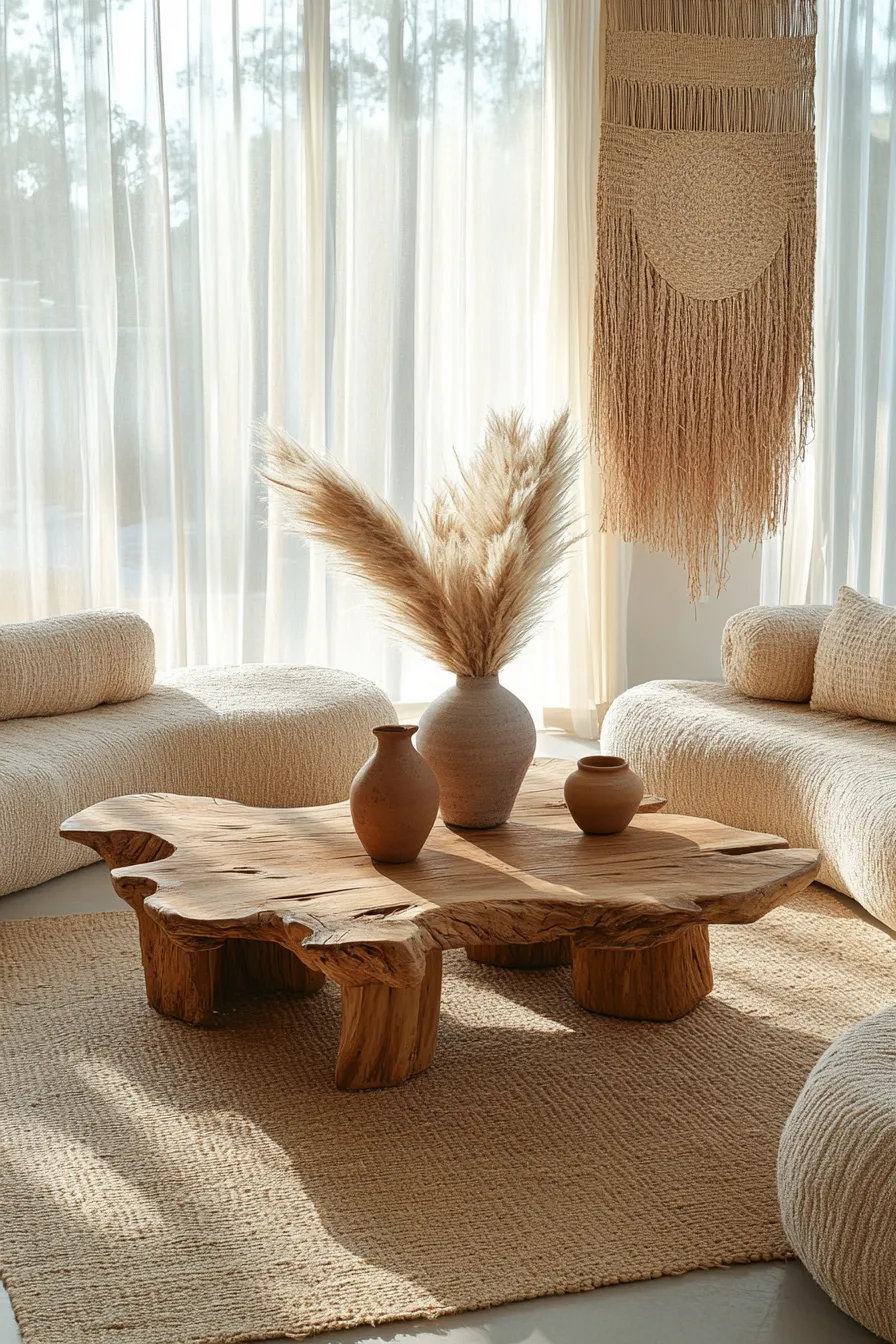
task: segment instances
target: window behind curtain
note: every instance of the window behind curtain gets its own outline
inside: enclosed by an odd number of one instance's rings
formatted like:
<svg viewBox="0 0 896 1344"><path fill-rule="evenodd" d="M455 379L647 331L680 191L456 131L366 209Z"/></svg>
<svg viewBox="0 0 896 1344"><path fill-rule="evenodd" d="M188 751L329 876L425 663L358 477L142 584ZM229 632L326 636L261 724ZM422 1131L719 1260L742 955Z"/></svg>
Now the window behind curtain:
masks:
<svg viewBox="0 0 896 1344"><path fill-rule="evenodd" d="M797 472L785 533L763 547L763 601L830 602L843 582L896 605L896 3L892 0L839 0L819 5L817 102L818 108L818 256L816 272L816 434L804 464Z"/></svg>
<svg viewBox="0 0 896 1344"><path fill-rule="evenodd" d="M444 674L385 639L363 592L327 571L319 554L281 532L253 472L252 421L267 415L317 451L331 452L410 517L453 457L474 447L487 407L524 403L542 417L570 395L552 334L558 295L549 231L556 124L546 113L544 0L171 0L58 0L39 8L23 0L5 0L0 106L0 307L1 619L9 621L104 604L134 607L156 628L160 664L262 660L331 663L373 676L398 700L423 701L446 684ZM566 634L562 609L517 673L533 703L567 703ZM597 78L586 48L579 53L588 80Z"/></svg>

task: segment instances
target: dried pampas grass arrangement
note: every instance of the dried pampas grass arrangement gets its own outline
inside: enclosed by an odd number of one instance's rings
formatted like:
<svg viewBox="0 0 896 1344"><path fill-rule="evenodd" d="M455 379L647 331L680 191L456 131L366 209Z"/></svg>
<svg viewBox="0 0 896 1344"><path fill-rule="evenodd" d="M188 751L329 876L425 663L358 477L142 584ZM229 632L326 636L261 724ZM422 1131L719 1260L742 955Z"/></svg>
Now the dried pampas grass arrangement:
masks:
<svg viewBox="0 0 896 1344"><path fill-rule="evenodd" d="M517 409L505 415L489 414L483 443L469 464L459 467L457 480L444 484L415 528L408 526L387 502L369 491L340 466L301 447L280 429L264 427L261 442L266 464L260 473L281 495L289 528L324 544L344 571L363 580L375 592L390 630L460 677L491 677L520 653L548 608L561 574L561 562L575 538L572 534L575 491L582 451L566 410L549 424L536 429Z"/></svg>

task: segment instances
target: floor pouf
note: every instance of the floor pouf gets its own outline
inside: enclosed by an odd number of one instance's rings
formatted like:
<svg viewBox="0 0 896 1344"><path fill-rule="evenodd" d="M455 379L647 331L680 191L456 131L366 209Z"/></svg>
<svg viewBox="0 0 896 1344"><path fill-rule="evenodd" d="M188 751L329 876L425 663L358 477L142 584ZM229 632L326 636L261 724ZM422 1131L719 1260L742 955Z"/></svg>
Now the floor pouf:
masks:
<svg viewBox="0 0 896 1344"><path fill-rule="evenodd" d="M345 671L311 666L246 664L237 666L188 668L162 674L152 694L178 693L183 697L181 738L185 749L185 763L200 760L203 745L208 753L195 781L186 778L184 787L170 791L207 793L213 791L239 803L267 807L300 807L338 802L347 798L351 780L375 748L372 727L395 722L396 713L388 697L370 681ZM201 747L194 743L191 725L200 726Z"/></svg>
<svg viewBox="0 0 896 1344"><path fill-rule="evenodd" d="M791 1245L815 1279L841 1309L887 1341L896 1342L896 1006L860 1022L829 1048L814 1067L783 1130L778 1159L778 1192L783 1224Z"/></svg>

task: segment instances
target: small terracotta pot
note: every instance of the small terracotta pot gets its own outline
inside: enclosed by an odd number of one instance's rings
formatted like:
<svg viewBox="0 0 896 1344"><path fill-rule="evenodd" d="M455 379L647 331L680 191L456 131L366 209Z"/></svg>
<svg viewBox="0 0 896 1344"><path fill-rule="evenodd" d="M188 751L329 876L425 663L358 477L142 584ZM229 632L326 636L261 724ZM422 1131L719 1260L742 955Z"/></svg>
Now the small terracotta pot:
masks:
<svg viewBox="0 0 896 1344"><path fill-rule="evenodd" d="M577 764L577 768L567 779L564 786L564 796L570 812L577 825L587 834L614 834L623 831L629 824L636 813L644 795L644 783L629 767L623 757L594 755L581 758Z"/></svg>
<svg viewBox="0 0 896 1344"><path fill-rule="evenodd" d="M410 862L418 856L435 822L439 805L439 787L432 769L415 749L411 740L418 726L387 725L372 729L377 741L376 750L355 777L350 790L350 809L355 830L364 848L374 861L389 863Z"/></svg>

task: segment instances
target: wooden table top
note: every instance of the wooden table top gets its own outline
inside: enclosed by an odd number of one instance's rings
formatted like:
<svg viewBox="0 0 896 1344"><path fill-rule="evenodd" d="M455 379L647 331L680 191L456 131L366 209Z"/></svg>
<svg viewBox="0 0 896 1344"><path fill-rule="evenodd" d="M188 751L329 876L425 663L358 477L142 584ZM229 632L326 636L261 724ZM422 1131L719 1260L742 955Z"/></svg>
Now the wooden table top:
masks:
<svg viewBox="0 0 896 1344"><path fill-rule="evenodd" d="M379 980L397 986L420 982L428 951L481 943L545 941L569 934L581 945L638 949L669 939L693 923L754 921L812 881L820 867L817 851L789 850L781 837L750 832L702 819L642 811L625 832L614 836L585 836L572 821L561 794L570 761L538 760L532 765L509 823L487 831L451 830L439 820L418 859L402 865L372 864L353 831L348 802L306 809L259 809L227 801L165 794L135 795L101 802L63 823L61 835L91 845L114 866L118 894L145 912L175 941L189 947L212 946L231 936L278 942L343 986Z"/></svg>

